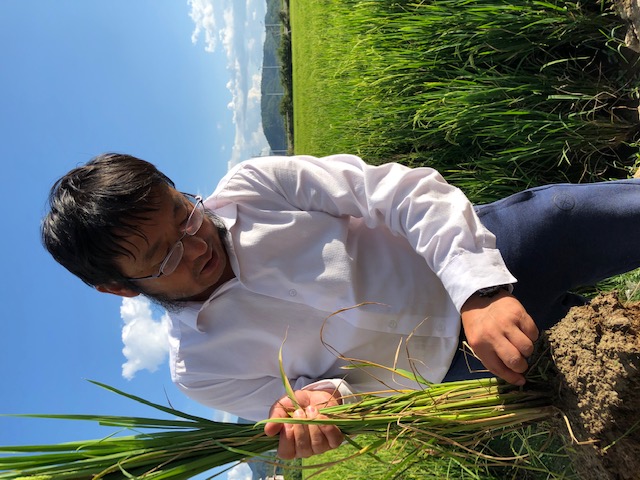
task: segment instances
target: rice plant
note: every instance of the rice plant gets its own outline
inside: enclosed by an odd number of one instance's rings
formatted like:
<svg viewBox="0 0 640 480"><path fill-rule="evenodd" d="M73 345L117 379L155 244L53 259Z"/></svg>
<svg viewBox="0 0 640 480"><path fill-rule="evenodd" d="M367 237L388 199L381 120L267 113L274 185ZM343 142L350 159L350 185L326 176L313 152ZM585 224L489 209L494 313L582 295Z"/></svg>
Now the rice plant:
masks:
<svg viewBox="0 0 640 480"><path fill-rule="evenodd" d="M343 151L356 152L372 163L394 160L409 164L434 166L469 195L474 202L489 201L533 185L561 181L583 181L627 175L636 160L638 134L638 78L633 68L638 59L623 47L623 23L607 5L560 1L508 0L359 1L321 2L322 7L305 1L292 3L294 82L295 152L321 155ZM315 31L312 14L302 10L309 8L326 21Z"/></svg>
<svg viewBox="0 0 640 480"><path fill-rule="evenodd" d="M99 383L103 387L171 415L176 419L166 419L97 415L25 415L30 417L90 421L115 429L101 439L77 441L53 445L3 446L0 450L5 456L0 458L0 479L34 478L77 479L93 478L188 479L199 473L256 457L277 447L278 439L263 435L262 423L251 425L214 422L153 403ZM450 456L460 462L480 456L488 457L481 449L488 440L520 426L550 418L555 412L546 394L526 391L502 384L495 379L477 380L425 385L425 389L396 392L386 397L364 395L355 403L326 408L322 411L329 419L313 420L285 418L278 421L293 423L329 423L339 426L349 439L361 434L374 435L375 442L359 450L358 454L371 453L389 443L409 442L436 455ZM127 430L134 435L123 435Z"/></svg>

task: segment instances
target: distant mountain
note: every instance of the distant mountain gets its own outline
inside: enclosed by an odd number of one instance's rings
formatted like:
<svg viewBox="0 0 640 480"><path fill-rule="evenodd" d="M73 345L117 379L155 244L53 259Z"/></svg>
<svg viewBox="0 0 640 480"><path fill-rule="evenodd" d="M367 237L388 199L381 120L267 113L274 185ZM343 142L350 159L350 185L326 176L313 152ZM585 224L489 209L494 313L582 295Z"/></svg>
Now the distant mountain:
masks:
<svg viewBox="0 0 640 480"><path fill-rule="evenodd" d="M252 480L265 480L269 478L274 478L283 474L283 468L274 466L278 462L275 452L266 452L260 456L267 460L251 460L246 463L252 471Z"/></svg>
<svg viewBox="0 0 640 480"><path fill-rule="evenodd" d="M287 152L287 138L284 118L280 111L280 105L284 91L280 77L278 50L280 46L281 21L279 16L281 0L267 0L267 12L265 16L266 35L263 47L263 63L261 89L261 110L263 130L272 151L276 153Z"/></svg>

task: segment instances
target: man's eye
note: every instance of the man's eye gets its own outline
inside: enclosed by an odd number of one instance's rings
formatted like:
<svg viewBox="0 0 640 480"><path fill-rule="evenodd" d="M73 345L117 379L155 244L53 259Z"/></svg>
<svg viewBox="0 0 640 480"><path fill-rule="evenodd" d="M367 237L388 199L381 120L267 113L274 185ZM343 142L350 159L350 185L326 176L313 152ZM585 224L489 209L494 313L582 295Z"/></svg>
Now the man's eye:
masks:
<svg viewBox="0 0 640 480"><path fill-rule="evenodd" d="M184 232L187 226L189 216L185 217L185 218L181 223L179 229L180 234L182 235Z"/></svg>
<svg viewBox="0 0 640 480"><path fill-rule="evenodd" d="M185 215L182 221L179 226L179 233L182 234L186 228L191 211L191 209L189 206L185 206Z"/></svg>
<svg viewBox="0 0 640 480"><path fill-rule="evenodd" d="M164 252L164 255L160 258L154 260L156 260L153 265L151 269L157 270L161 267L164 262L175 247L175 243L169 246Z"/></svg>

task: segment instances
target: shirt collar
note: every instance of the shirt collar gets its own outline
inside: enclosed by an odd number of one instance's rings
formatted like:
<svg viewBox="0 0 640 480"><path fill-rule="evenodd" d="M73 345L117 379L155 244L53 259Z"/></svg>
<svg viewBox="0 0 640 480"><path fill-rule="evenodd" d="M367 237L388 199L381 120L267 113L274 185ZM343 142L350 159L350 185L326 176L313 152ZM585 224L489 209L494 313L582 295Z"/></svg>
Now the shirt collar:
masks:
<svg viewBox="0 0 640 480"><path fill-rule="evenodd" d="M179 312L175 315L179 322L198 332L204 332L198 325L198 316L201 310L206 307L219 289L217 289L205 302L197 301L191 301L185 302ZM227 229L231 228L236 223L237 207L234 203L225 205L220 208L215 208L214 196L213 195L204 201L204 207L211 208L222 221ZM228 251L230 259L233 256ZM232 250L230 246L227 247Z"/></svg>
<svg viewBox="0 0 640 480"><path fill-rule="evenodd" d="M194 330L199 331L197 324L198 319L198 315L202 307L203 303L201 302L185 302L179 312L176 313L175 316L178 321L183 324Z"/></svg>
<svg viewBox="0 0 640 480"><path fill-rule="evenodd" d="M215 290L207 300L203 301L192 301L184 302L182 308L176 315L177 320L181 323L194 330L204 334L205 330L198 325L198 318L201 311L205 309L214 298L225 291L232 288L240 282L235 278L226 282Z"/></svg>
<svg viewBox="0 0 640 480"><path fill-rule="evenodd" d="M212 196L205 200L204 203L205 207L208 208L216 214L222 221L227 229L230 229L236 223L237 215L237 205L234 203L229 203L220 207L217 207L217 203L214 196Z"/></svg>

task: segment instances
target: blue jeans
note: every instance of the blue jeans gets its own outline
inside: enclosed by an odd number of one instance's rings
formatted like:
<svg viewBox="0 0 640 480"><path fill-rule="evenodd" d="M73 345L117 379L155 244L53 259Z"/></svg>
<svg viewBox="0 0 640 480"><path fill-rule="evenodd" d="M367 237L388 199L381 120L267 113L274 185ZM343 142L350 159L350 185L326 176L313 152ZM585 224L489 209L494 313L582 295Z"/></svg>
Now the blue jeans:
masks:
<svg viewBox="0 0 640 480"><path fill-rule="evenodd" d="M570 291L577 287L593 285L606 278L640 267L640 179L623 180L584 184L554 184L530 189L489 204L477 206L476 211L481 221L496 237L497 245L509 269L517 279L513 293L532 317L540 330L547 329L563 318L571 307L586 304L586 299ZM459 350L444 381L491 376L489 372L473 373L469 371L468 360L472 370L484 370L482 364L470 355L465 355Z"/></svg>

